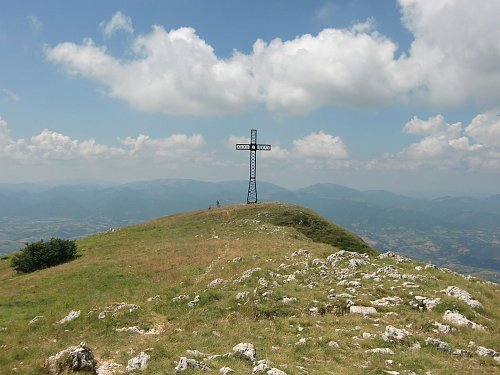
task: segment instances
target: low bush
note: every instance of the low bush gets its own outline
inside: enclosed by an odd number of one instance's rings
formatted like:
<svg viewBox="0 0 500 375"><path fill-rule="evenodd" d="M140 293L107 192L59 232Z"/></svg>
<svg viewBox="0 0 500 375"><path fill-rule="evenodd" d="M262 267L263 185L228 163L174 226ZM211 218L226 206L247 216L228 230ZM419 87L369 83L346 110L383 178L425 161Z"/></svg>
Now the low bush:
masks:
<svg viewBox="0 0 500 375"><path fill-rule="evenodd" d="M23 273L27 273L42 269L48 268L53 266L67 262L76 258L77 254L77 247L75 241L56 238L53 238L48 241L40 241L28 244L16 254L13 257L11 265L17 272Z"/></svg>

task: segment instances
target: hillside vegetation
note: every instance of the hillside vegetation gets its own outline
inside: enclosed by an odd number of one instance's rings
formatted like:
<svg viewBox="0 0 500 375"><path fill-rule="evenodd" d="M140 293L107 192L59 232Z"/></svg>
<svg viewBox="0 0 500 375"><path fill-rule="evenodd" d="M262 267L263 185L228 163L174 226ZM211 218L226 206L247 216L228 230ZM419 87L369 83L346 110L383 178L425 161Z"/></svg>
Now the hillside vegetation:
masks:
<svg viewBox="0 0 500 375"><path fill-rule="evenodd" d="M266 359L286 374L384 374L388 371L404 374L499 373L498 361L500 316L500 285L478 279L466 278L447 270L427 266L393 254L381 256L356 236L307 209L287 204L269 203L253 205L240 205L180 214L84 238L77 242L79 257L72 262L24 275L16 274L10 266L10 256L0 259L0 374L44 374L44 360L64 349L84 341L92 350L102 374L124 373L129 360L143 351L150 356L147 367L141 374L173 374L180 357L194 358L205 363L216 373L224 366L232 368L236 374L251 374L254 365L240 356L226 355L238 343L252 343L257 348L257 360ZM473 303L443 291L453 285L470 293ZM444 320L453 311L470 320L463 326ZM387 349L385 353L370 353L375 348ZM187 369L186 374L201 372ZM429 338L448 344L449 348Z"/></svg>

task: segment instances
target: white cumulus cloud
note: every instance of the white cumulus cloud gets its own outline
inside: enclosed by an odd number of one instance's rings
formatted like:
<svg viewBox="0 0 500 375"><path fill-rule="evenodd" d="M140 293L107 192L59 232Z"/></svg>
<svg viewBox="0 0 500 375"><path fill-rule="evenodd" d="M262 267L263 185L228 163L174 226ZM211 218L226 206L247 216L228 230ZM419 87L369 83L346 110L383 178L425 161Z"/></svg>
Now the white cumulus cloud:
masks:
<svg viewBox="0 0 500 375"><path fill-rule="evenodd" d="M295 115L306 114L320 107L329 106L370 107L405 101L420 104L454 106L472 102L483 108L490 108L500 103L500 24L498 20L500 5L499 0L446 0L440 1L418 0L399 0L403 24L410 31L414 39L408 52L400 51L396 42L376 31L372 19L356 24L349 28L326 28L316 35L304 34L290 40L275 39L270 41L256 40L251 53L246 54L235 51L229 58L221 58L216 55L212 46L199 36L193 28L185 27L168 31L160 26L154 26L151 31L133 38L127 58L116 58L103 46L99 46L89 39L80 44L67 42L46 49L47 59L61 66L68 72L94 80L105 88L108 95L125 101L138 110L171 114L200 116L232 114L247 110L256 104L265 105L269 110ZM132 21L118 11L110 21L102 25L104 32L109 35L116 30L132 31Z"/></svg>
<svg viewBox="0 0 500 375"><path fill-rule="evenodd" d="M117 11L109 21L105 22L101 22L100 26L102 29L103 34L105 38L109 38L117 31L123 31L132 34L134 30L131 18L125 15L121 12Z"/></svg>
<svg viewBox="0 0 500 375"><path fill-rule="evenodd" d="M27 19L28 23L33 31L36 32L40 31L42 28L42 23L36 16L32 15L31 15L27 17Z"/></svg>
<svg viewBox="0 0 500 375"><path fill-rule="evenodd" d="M343 159L347 158L348 154L347 146L344 143L340 137L331 135L322 131L315 133L316 132L311 133L303 138L292 141L294 146L293 152L299 156L310 159L321 159L328 160Z"/></svg>
<svg viewBox="0 0 500 375"><path fill-rule="evenodd" d="M212 155L200 150L205 144L204 137L200 134L187 135L183 134L176 134L163 138L152 138L146 135L140 135L136 138L129 136L120 142L122 146L118 147L100 144L93 139L89 139L80 141L63 134L45 129L40 134L32 136L29 140L12 138L6 122L0 117L0 159L32 161L47 160L88 160L119 158L124 159L152 159L164 161L190 162L200 159L213 159Z"/></svg>

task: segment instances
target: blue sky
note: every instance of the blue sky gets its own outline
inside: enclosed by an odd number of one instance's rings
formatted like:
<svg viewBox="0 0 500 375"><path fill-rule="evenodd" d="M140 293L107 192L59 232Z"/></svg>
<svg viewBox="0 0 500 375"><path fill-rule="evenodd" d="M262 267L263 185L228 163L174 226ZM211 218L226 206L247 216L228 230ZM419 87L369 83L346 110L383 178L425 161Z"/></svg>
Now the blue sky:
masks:
<svg viewBox="0 0 500 375"><path fill-rule="evenodd" d="M0 1L0 183L47 181L103 180L120 182L162 178L188 178L206 180L246 179L248 175L248 154L234 151L234 143L248 139L251 127L259 130L259 141L273 144L273 151L258 156L258 178L292 188L319 182L338 183L362 189L385 189L404 192L497 193L500 180L500 38L500 3L494 0L304 1L43 1Z"/></svg>

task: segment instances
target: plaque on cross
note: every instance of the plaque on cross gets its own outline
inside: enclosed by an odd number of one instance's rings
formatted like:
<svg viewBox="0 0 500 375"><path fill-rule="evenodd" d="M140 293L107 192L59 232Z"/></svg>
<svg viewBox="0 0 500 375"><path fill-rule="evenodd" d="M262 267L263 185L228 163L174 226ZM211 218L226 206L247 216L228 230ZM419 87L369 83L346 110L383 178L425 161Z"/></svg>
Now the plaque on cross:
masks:
<svg viewBox="0 0 500 375"><path fill-rule="evenodd" d="M265 144L257 144L257 130L252 128L251 133L251 139L249 144L236 144L236 150L243 150L250 151L250 177L248 191L247 200L247 204L254 203L258 202L257 196L256 175L256 151L271 151L271 145Z"/></svg>

